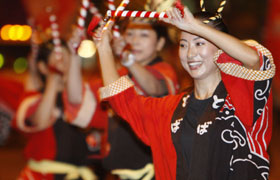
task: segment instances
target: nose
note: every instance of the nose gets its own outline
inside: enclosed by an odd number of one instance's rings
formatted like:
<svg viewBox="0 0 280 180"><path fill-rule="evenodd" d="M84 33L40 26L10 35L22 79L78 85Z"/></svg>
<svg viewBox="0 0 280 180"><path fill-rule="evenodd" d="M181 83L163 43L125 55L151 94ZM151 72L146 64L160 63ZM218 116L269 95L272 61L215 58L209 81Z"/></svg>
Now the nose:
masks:
<svg viewBox="0 0 280 180"><path fill-rule="evenodd" d="M139 37L137 35L133 35L131 39L131 45L135 46L139 44Z"/></svg>
<svg viewBox="0 0 280 180"><path fill-rule="evenodd" d="M192 59L197 55L197 51L195 47L191 46L188 48L187 57L188 59Z"/></svg>

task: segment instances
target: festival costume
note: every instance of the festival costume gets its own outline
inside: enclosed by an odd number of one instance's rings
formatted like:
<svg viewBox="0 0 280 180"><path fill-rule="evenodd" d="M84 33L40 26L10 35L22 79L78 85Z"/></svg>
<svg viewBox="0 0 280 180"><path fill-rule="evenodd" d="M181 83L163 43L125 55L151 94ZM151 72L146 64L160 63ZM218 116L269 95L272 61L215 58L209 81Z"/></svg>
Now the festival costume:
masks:
<svg viewBox="0 0 280 180"><path fill-rule="evenodd" d="M99 103L96 109L93 117L90 123L107 122L103 124L109 124L105 127L105 132L109 133L108 134L108 142L107 146L102 149L107 149L107 152L102 154L104 155L103 164L104 168L108 170L119 170L112 172L118 174L120 169L125 171L119 173L132 174L138 176L138 172L149 172L154 170L149 166L152 162L150 148L143 144L131 129L129 125L114 113L110 109L109 111L102 109L102 104ZM178 84L176 74L172 67L168 63L163 62L161 58L157 57L149 64L144 67L155 76L159 80L164 84L167 90L166 94L175 94L178 89ZM136 84L137 90L138 93L146 96L147 94L137 83L135 79L131 76L126 68L122 68L118 71L120 75L129 75ZM99 83L95 81L91 83L90 82L92 91L98 102L98 96L97 91L102 85L99 81Z"/></svg>
<svg viewBox="0 0 280 180"><path fill-rule="evenodd" d="M66 179L82 177L84 179L91 180L95 179L95 176L90 169L86 166L91 164L90 156L99 153L99 149L91 149L86 142L87 131L79 128L78 125L83 128L83 122L75 122L74 125L67 121L67 115L66 111L71 111L71 105L73 110L75 107L68 102L66 92L57 94L56 107L53 112L50 122L53 122L48 128L39 131L28 119L34 114L41 100L42 96L42 92L26 92L17 111L15 119L13 123L15 128L16 128L26 135L28 139L24 152L25 158L28 160L27 165L20 175L19 179L27 180L36 179L40 180L44 179L48 180L57 179ZM84 89L84 93L86 94L87 89Z"/></svg>
<svg viewBox="0 0 280 180"><path fill-rule="evenodd" d="M210 100L207 103L196 125L193 127L194 133L193 143L191 149L190 161L186 162L186 158L184 152L182 152L181 135L183 121L187 121L185 117L188 106L190 95L184 93L174 96L172 95L161 98L154 98L138 96L135 92L132 81L127 77L122 77L115 82L101 89L101 97L109 101L114 110L130 124L134 131L142 141L151 146L155 169L156 179L164 180L179 179L198 180L221 179L267 179L269 174L269 157L266 151L271 138L272 126L272 101L271 86L272 78L275 73L275 66L270 52L256 42L248 41L248 45L257 50L260 58L261 67L258 71L247 69L240 64L241 63L220 50L215 57L215 61L221 72L222 81L218 86ZM189 172L183 172L186 168Z"/></svg>

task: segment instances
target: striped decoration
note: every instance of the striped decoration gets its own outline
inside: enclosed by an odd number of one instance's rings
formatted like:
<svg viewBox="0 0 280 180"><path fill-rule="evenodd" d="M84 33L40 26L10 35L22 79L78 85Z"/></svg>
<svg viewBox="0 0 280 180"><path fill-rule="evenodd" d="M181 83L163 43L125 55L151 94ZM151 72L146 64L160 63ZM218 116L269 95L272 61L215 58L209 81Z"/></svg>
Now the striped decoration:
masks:
<svg viewBox="0 0 280 180"><path fill-rule="evenodd" d="M207 20L202 21L206 24L207 24L212 21L215 21L216 19L220 19L222 18L221 14L225 6L226 2L226 0L222 0L217 11L215 16L211 17ZM206 10L204 0L200 0L200 7L202 12L206 12Z"/></svg>
<svg viewBox="0 0 280 180"><path fill-rule="evenodd" d="M168 17L165 12L157 13L159 12L151 11L128 11L130 10L121 11L115 12L117 11L112 11L108 10L107 12L107 16L113 17L111 16L118 17L133 17L150 18L166 18Z"/></svg>

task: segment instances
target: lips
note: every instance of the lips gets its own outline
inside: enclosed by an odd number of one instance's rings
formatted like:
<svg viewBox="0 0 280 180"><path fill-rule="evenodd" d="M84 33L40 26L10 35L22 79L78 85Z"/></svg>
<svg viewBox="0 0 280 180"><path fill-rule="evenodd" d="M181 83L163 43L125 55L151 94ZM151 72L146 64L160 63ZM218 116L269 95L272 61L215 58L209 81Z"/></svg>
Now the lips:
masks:
<svg viewBox="0 0 280 180"><path fill-rule="evenodd" d="M196 70L197 69L202 65L202 61L198 61L194 62L188 62L188 64L191 70Z"/></svg>

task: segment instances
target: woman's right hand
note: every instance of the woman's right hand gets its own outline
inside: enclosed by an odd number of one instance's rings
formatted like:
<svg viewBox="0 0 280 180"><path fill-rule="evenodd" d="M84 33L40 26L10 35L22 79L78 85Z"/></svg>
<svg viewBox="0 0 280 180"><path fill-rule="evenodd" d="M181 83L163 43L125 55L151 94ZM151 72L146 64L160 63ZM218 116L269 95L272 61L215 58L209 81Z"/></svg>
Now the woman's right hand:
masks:
<svg viewBox="0 0 280 180"><path fill-rule="evenodd" d="M173 8L167 11L166 12L166 16L167 14L168 18L160 18L160 20L166 23L172 24L173 25L180 29L180 30L185 31L192 33L196 30L195 24L196 25L200 22L196 20L193 15L187 7L185 7L183 12L185 13L182 15L180 10L177 8Z"/></svg>
<svg viewBox="0 0 280 180"><path fill-rule="evenodd" d="M108 27L104 28L106 25L107 24L103 21L98 29L97 29L92 37L95 44L98 50L100 48L106 48L109 44L110 46L110 43L112 39L112 35L111 31L114 23L112 22L114 21L109 21Z"/></svg>

